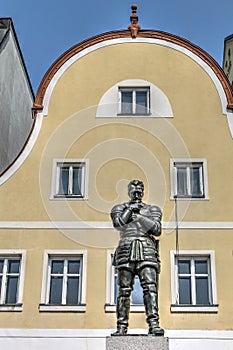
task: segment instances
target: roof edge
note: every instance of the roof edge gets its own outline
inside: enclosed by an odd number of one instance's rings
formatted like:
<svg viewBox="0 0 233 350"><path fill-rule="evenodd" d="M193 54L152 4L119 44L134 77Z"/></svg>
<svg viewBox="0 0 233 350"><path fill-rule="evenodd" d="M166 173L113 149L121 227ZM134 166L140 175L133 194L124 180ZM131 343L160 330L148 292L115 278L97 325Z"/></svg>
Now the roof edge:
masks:
<svg viewBox="0 0 233 350"><path fill-rule="evenodd" d="M225 92L227 100L227 108L233 109L233 92L230 84L224 72L218 63L205 51L198 46L185 39L175 35L166 32L153 30L140 30L138 33L137 38L150 38L163 40L174 43L187 49L195 54L205 62L214 72L218 78ZM42 110L44 97L46 90L49 84L56 73L66 61L76 54L89 47L100 42L114 39L125 38L131 38L131 34L129 30L122 30L118 31L113 31L100 34L85 40L75 45L63 53L51 66L45 74L39 86L35 99L34 107L38 108Z"/></svg>
<svg viewBox="0 0 233 350"><path fill-rule="evenodd" d="M224 38L224 42L225 41L232 39L233 39L233 34L229 35Z"/></svg>
<svg viewBox="0 0 233 350"><path fill-rule="evenodd" d="M21 61L22 65L29 88L32 98L33 102L35 99L35 95L32 86L30 78L28 72L23 55L22 50L21 50L17 35L12 18L8 17L3 17L5 18L0 18L0 22L6 22L7 28L7 32L4 37L3 39L4 41L7 35L8 35L10 30L12 31L17 49L19 53L19 57Z"/></svg>

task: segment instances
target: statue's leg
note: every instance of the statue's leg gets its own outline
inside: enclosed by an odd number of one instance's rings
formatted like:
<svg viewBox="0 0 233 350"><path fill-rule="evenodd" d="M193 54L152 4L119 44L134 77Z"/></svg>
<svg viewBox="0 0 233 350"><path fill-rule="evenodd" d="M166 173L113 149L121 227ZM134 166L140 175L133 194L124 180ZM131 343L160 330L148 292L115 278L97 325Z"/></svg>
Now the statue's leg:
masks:
<svg viewBox="0 0 233 350"><path fill-rule="evenodd" d="M116 311L117 315L117 332L113 334L116 335L123 335L127 333L130 307L130 298L131 292L133 288L134 278L134 274L130 271L126 269L120 269L118 272L118 280L119 290L118 294Z"/></svg>
<svg viewBox="0 0 233 350"><path fill-rule="evenodd" d="M157 273L155 268L151 267L144 267L138 272L139 276L142 288L143 288L143 295L147 319L146 318L149 328L149 334L156 335L163 335L164 331L159 326L158 303L158 288L157 277L158 279Z"/></svg>

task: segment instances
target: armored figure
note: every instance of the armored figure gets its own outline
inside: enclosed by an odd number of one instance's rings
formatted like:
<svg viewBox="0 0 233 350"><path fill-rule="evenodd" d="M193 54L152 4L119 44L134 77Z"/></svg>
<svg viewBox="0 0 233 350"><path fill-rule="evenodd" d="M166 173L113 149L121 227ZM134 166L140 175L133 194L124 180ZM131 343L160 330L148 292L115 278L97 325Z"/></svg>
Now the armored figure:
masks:
<svg viewBox="0 0 233 350"><path fill-rule="evenodd" d="M113 207L111 214L113 225L120 233L120 239L119 244L115 252L113 263L116 267L118 272L118 279L119 291L117 301L117 331L112 335L123 335L127 333L130 304L130 298L134 283L135 276L138 275L143 291L143 297L149 330L148 334L155 335L164 335L164 330L159 327L158 302L158 277L160 270L160 264L158 246L158 241L153 236L160 236L161 232L161 220L162 214L159 207L146 204L141 201L144 194L144 183L138 180L132 180L128 186L128 193L131 201Z"/></svg>

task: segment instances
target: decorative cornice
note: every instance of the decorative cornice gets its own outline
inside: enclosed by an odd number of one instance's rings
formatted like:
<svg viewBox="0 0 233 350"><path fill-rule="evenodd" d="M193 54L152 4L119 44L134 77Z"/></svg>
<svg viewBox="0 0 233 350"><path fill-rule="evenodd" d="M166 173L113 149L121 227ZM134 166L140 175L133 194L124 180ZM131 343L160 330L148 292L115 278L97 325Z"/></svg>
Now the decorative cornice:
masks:
<svg viewBox="0 0 233 350"><path fill-rule="evenodd" d="M196 45L187 40L172 34L160 31L148 30L141 30L137 33L137 37L158 39L173 43L185 48L195 54L205 62L214 72L218 78L225 92L229 109L233 109L233 94L232 89L228 80L225 74L222 69L216 61L206 52ZM84 41L72 47L60 56L52 65L44 76L39 87L35 100L34 108L39 109L43 109L43 101L46 90L49 84L58 70L60 69L62 65L66 62L73 56L85 49L93 45L112 39L127 38L131 38L131 32L128 30L123 30L121 31L117 31L109 32L95 36Z"/></svg>

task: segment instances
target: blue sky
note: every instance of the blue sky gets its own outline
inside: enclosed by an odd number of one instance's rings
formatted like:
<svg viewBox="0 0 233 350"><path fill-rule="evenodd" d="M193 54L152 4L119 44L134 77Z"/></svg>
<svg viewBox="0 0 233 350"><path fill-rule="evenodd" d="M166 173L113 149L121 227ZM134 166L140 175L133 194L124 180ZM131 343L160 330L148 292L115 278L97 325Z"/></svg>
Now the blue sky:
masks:
<svg viewBox="0 0 233 350"><path fill-rule="evenodd" d="M12 17L20 45L35 94L43 76L54 61L64 52L72 46L89 37L108 31L126 29L128 25L131 12L131 4L135 1L124 0L53 0L0 0L0 17ZM135 0L138 8L139 23L143 29L151 29L165 31L182 37L199 46L210 54L221 66L222 64L224 38L233 33L233 23L232 19L233 9L233 0L216 1L212 0L197 0L193 1L177 0L165 0L161 1L151 0Z"/></svg>

